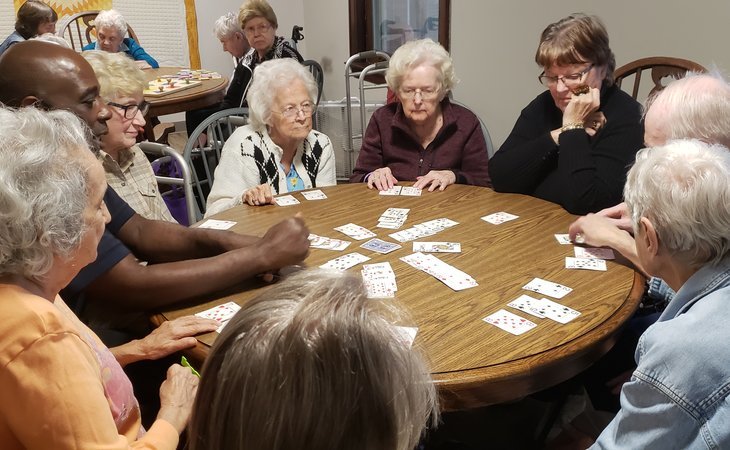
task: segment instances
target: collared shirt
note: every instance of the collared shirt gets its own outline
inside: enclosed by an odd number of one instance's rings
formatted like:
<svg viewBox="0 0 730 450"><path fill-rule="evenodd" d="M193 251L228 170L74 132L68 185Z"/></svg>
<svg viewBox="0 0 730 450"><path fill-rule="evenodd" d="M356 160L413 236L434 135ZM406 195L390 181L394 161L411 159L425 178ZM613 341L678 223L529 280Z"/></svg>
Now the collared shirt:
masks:
<svg viewBox="0 0 730 450"><path fill-rule="evenodd" d="M147 219L160 220L176 223L160 194L155 176L150 163L139 147L136 145L128 149L120 151L117 162L105 151L100 152L99 157L104 167L108 184L139 214Z"/></svg>
<svg viewBox="0 0 730 450"><path fill-rule="evenodd" d="M291 164L289 170L287 171L283 164L279 163L280 168L285 175L287 188L289 192L299 191L304 189L304 183L297 171L294 163Z"/></svg>

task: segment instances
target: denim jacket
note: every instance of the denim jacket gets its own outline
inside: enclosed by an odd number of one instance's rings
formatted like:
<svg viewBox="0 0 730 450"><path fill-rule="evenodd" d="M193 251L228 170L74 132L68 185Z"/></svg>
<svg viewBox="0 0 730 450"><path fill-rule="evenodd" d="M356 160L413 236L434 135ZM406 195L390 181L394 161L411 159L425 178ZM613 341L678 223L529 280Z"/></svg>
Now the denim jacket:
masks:
<svg viewBox="0 0 730 450"><path fill-rule="evenodd" d="M641 337L636 352L637 369L621 391L621 410L600 436L592 448L603 449L715 449L730 448L730 257L715 266L705 266L687 280L659 318Z"/></svg>

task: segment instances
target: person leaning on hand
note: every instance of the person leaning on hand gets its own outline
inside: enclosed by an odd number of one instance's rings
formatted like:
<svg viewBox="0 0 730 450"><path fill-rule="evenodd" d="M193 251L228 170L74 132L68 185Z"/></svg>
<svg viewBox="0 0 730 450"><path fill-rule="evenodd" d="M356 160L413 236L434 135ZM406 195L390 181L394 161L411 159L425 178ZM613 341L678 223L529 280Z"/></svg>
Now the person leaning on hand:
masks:
<svg viewBox="0 0 730 450"><path fill-rule="evenodd" d="M214 182L207 201L206 217L240 204L259 205L272 204L274 195L336 184L336 169L333 149L329 138L324 134L311 129L317 94L317 86L311 73L294 59L284 58L264 62L258 68L248 94L250 106L250 123L235 130L222 149L221 159L215 171Z"/></svg>
<svg viewBox="0 0 730 450"><path fill-rule="evenodd" d="M390 60L386 75L387 86L395 93L398 101L379 108L370 119L350 182L367 182L368 187L386 191L400 181L415 181L414 187L443 190L448 186L455 183L482 186L491 186L488 170L489 159L486 144L479 119L468 109L450 102L448 95L457 81L451 57L441 45L429 39L406 42L395 51Z"/></svg>
<svg viewBox="0 0 730 450"><path fill-rule="evenodd" d="M523 109L512 131L503 144L490 160L489 171L495 191L526 194L559 204L571 214L587 214L620 202L626 173L636 153L642 146L643 133L640 106L634 99L614 85L615 60L605 27L597 17L580 14L573 14L548 26L542 33L535 59L543 71L538 80L548 89Z"/></svg>

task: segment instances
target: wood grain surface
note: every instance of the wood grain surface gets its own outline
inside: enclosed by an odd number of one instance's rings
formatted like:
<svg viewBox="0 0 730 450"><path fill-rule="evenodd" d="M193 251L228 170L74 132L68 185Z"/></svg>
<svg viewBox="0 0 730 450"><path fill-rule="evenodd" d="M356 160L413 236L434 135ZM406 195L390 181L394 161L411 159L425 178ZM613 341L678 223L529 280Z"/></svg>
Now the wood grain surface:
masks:
<svg viewBox="0 0 730 450"><path fill-rule="evenodd" d="M396 231L376 227L378 217L389 207L411 208L404 229L428 220L445 217L457 221L458 225L420 241L461 242L462 252L434 254L441 260L471 275L480 286L459 292L454 291L433 277L402 262L399 258L412 253L412 242L385 256L360 248L361 241L355 241L342 252L313 249L304 263L313 268L342 254L357 251L371 258L367 263L390 261L396 276L398 288L396 300L372 300L399 302L410 314L413 322L400 324L419 328L414 345L427 355L446 410L464 409L515 400L564 381L580 372L610 349L621 326L635 312L643 287L643 279L629 267L609 260L607 272L564 269L565 256L573 256L573 245L559 245L554 233L565 233L574 218L557 205L524 195L496 193L487 188L453 185L442 192L424 192L420 197L381 196L361 183L322 188L328 199L308 202L298 193L293 194L302 204L290 206L238 207L219 214L214 218L237 221L232 231L262 236L270 225L301 211L311 233L353 241L332 228L351 222L369 229L386 241L397 242L387 235ZM535 276L571 287L574 291L557 301L581 312L578 318L567 324L535 318L505 305L522 294L542 297L521 288ZM231 300L242 304L266 290L265 284L254 280L223 293L183 305L158 315L157 321L194 313ZM514 336L481 320L502 308L538 323L536 328L520 336ZM500 210L518 215L518 219L499 225L489 224L479 218ZM195 357L203 359L216 334L201 336ZM360 264L349 271L360 272Z"/></svg>

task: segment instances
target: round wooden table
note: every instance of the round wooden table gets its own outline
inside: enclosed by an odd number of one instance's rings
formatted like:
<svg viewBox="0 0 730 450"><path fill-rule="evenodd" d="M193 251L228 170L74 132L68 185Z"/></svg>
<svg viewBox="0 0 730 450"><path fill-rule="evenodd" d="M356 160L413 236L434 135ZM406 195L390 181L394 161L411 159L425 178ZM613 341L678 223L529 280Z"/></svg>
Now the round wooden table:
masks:
<svg viewBox="0 0 730 450"><path fill-rule="evenodd" d="M412 253L412 242L403 243L401 248L387 255L381 255L358 247L364 241L355 241L342 252L312 249L304 264L314 267L343 254L356 251L372 258L367 263L390 261L396 276L398 289L395 300L410 310L413 322L399 325L419 327L414 346L422 349L429 358L444 410L465 409L515 400L565 381L585 369L611 348L621 327L636 309L643 289L643 278L626 265L609 260L607 272L565 269L565 256L573 256L573 245L559 245L554 233L564 233L574 218L557 205L530 196L495 193L492 189L452 184L443 192L424 192L420 197L382 196L360 183L323 188L328 199L308 202L298 193L293 194L302 204L291 206L238 207L219 214L214 218L237 221L232 230L248 234L263 235L266 229L277 222L298 212L302 213L312 233L353 241L332 228L351 222L368 228L384 240L396 242L387 235L396 231L376 227L378 217L389 207L411 208L405 228L432 219L446 217L460 224L419 241L461 242L462 253L435 253L438 258L472 276L480 286L455 292L435 278L404 263L399 258ZM579 317L567 324L535 318L505 305L522 294L542 297L521 288L535 276L574 288L571 293L556 301L582 312ZM220 295L163 312L159 318L164 320L198 312L228 301L243 303L267 289L262 283L254 281ZM505 309L536 322L537 328L516 337L481 320L500 309ZM499 225L489 224L479 218L500 210L518 215L518 219ZM200 338L197 357L204 357L217 334L211 333ZM359 272L360 264L348 270Z"/></svg>
<svg viewBox="0 0 730 450"><path fill-rule="evenodd" d="M228 79L223 76L216 79L203 80L201 85L158 97L149 96L145 96L145 100L150 103L150 109L148 115L149 118L170 114L211 106L219 102L223 99L228 83ZM143 70L148 82L167 75L174 75L185 68L177 67L161 67L157 69L148 69Z"/></svg>

